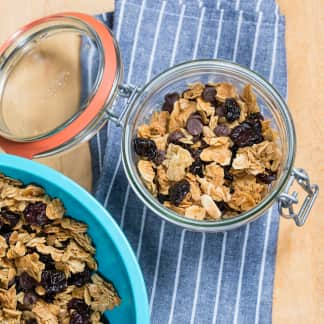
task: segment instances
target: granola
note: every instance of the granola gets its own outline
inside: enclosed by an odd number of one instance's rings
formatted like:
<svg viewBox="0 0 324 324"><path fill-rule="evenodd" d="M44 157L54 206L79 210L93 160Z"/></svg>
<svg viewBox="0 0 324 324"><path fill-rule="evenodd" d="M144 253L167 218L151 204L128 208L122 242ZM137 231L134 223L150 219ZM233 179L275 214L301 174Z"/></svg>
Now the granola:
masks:
<svg viewBox="0 0 324 324"><path fill-rule="evenodd" d="M282 158L277 139L277 133L271 126L271 120L265 120L259 108L257 99L250 84L246 85L240 94L233 84L224 82L207 84L197 83L191 84L181 95L175 92L166 95L161 111L155 111L149 123L140 125L134 143L134 148L139 158L137 164L139 173L145 186L164 206L186 217L197 220L217 220L236 216L242 212L252 209L265 197L271 184L276 178Z"/></svg>
<svg viewBox="0 0 324 324"><path fill-rule="evenodd" d="M120 305L121 301L112 283L106 281L96 273L97 263L94 257L96 251L87 232L87 225L65 216L65 209L60 199L51 199L42 188L33 185L23 186L19 181L11 179L0 174L0 323L16 324L20 323L29 324L35 323L42 324L71 323L102 323L104 312ZM149 161L141 161L143 165L153 168L153 163ZM153 175L146 180L153 183L155 175L152 168ZM156 116L155 121L161 122L165 119Z"/></svg>

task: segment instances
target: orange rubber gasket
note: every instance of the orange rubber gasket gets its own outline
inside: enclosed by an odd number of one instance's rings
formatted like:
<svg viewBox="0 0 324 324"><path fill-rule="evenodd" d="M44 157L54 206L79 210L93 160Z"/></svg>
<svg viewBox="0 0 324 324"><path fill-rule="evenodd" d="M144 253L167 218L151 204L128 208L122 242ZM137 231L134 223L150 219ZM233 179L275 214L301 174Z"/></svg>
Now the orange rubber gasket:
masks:
<svg viewBox="0 0 324 324"><path fill-rule="evenodd" d="M31 158L39 153L51 150L69 141L81 132L97 115L104 105L112 89L115 79L117 71L117 56L113 38L105 26L100 22L91 16L80 13L70 12L72 13L65 13L57 14L42 18L28 24L20 29L0 47L0 56L14 42L16 38L31 28L45 22L49 19L67 17L75 17L85 22L95 30L102 43L105 64L103 70L102 79L97 91L90 102L88 106L73 122L57 133L47 138L25 143L20 142L16 142L0 137L0 147L7 153L29 158Z"/></svg>

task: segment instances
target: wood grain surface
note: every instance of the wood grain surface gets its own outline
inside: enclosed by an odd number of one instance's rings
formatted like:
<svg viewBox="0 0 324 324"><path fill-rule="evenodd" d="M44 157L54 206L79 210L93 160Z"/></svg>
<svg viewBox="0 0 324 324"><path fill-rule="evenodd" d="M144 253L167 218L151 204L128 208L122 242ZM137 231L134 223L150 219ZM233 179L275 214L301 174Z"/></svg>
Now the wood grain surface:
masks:
<svg viewBox="0 0 324 324"><path fill-rule="evenodd" d="M324 323L324 201L322 193L324 189L324 129L323 125L324 105L324 0L311 0L307 1L299 0L279 0L280 8L286 16L286 39L288 63L288 103L295 122L298 143L295 166L306 168L312 181L318 183L322 190L306 224L303 228L298 228L290 221L282 220L280 224L280 231L275 278L273 324L310 324Z"/></svg>
<svg viewBox="0 0 324 324"><path fill-rule="evenodd" d="M298 138L296 166L305 168L309 173L312 181L318 183L324 191L324 129L322 125L324 104L324 0L311 0L307 1L299 0L278 0L281 9L286 17L287 29L286 38L288 62L288 103L294 119ZM273 317L273 324L313 324L324 323L324 203L323 196L321 193L306 225L301 228L297 228L292 221L282 220L280 224L280 230L275 278ZM113 9L113 0L23 0L1 0L0 5L0 11L2 15L0 22L0 41L2 41L20 26L32 19L56 12L72 10L96 13L107 11ZM87 145L83 145L73 151L59 157L48 159L44 162L63 172L89 189L91 182L91 162Z"/></svg>

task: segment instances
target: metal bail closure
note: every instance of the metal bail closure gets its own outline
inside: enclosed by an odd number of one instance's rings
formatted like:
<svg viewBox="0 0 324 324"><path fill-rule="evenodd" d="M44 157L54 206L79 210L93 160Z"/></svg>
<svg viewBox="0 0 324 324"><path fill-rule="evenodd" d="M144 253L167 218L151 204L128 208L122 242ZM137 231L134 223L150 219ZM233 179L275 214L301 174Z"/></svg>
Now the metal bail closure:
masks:
<svg viewBox="0 0 324 324"><path fill-rule="evenodd" d="M112 35L108 28L93 17L85 14L71 12L52 15L35 21L23 27L19 30L0 47L0 147L7 153L29 158L46 156L60 152L87 139L97 131L105 120L106 109L113 99L115 95L121 74L118 48ZM55 126L50 123L54 121L50 113L55 117L61 116L63 120L54 120ZM25 133L25 125L29 125L32 133ZM72 101L73 105L73 112L68 112L68 106ZM34 121L32 117L38 118L37 127L32 127ZM9 116L8 111L16 111L16 117ZM40 86L33 86L37 79ZM35 110L40 114L32 116ZM33 110L28 111L32 106ZM70 51L73 46L74 51Z"/></svg>
<svg viewBox="0 0 324 324"><path fill-rule="evenodd" d="M124 125L125 119L130 107L133 103L139 93L140 93L141 89L135 86L130 85L126 84L121 84L118 88L118 95L114 103L114 106L118 106L120 108L116 109L120 112L114 112L114 107L110 110L111 109L107 109L106 114L106 118L111 121L115 123L115 125L119 127L123 127ZM123 100L123 103L120 103L121 100Z"/></svg>
<svg viewBox="0 0 324 324"><path fill-rule="evenodd" d="M319 189L318 184L310 184L310 180L309 177L304 169L294 168L291 176L288 182L285 192L280 195L278 199L278 206L280 214L284 217L289 219L293 218L297 226L303 226L306 221L314 203L318 195ZM307 194L307 195L299 211L295 213L293 205L298 203L297 192L295 191L290 194L289 195L289 191L295 180L303 189ZM288 214L283 210L288 209Z"/></svg>

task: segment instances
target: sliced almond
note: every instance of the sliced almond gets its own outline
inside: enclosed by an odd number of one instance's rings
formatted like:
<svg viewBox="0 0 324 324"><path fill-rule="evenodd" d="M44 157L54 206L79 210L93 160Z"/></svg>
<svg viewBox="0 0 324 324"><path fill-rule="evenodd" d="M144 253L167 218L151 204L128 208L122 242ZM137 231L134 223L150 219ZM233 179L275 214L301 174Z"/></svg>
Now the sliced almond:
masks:
<svg viewBox="0 0 324 324"><path fill-rule="evenodd" d="M209 195L204 194L204 195L201 196L201 203L204 208L209 216L213 219L220 219L221 215L221 212L213 200Z"/></svg>

